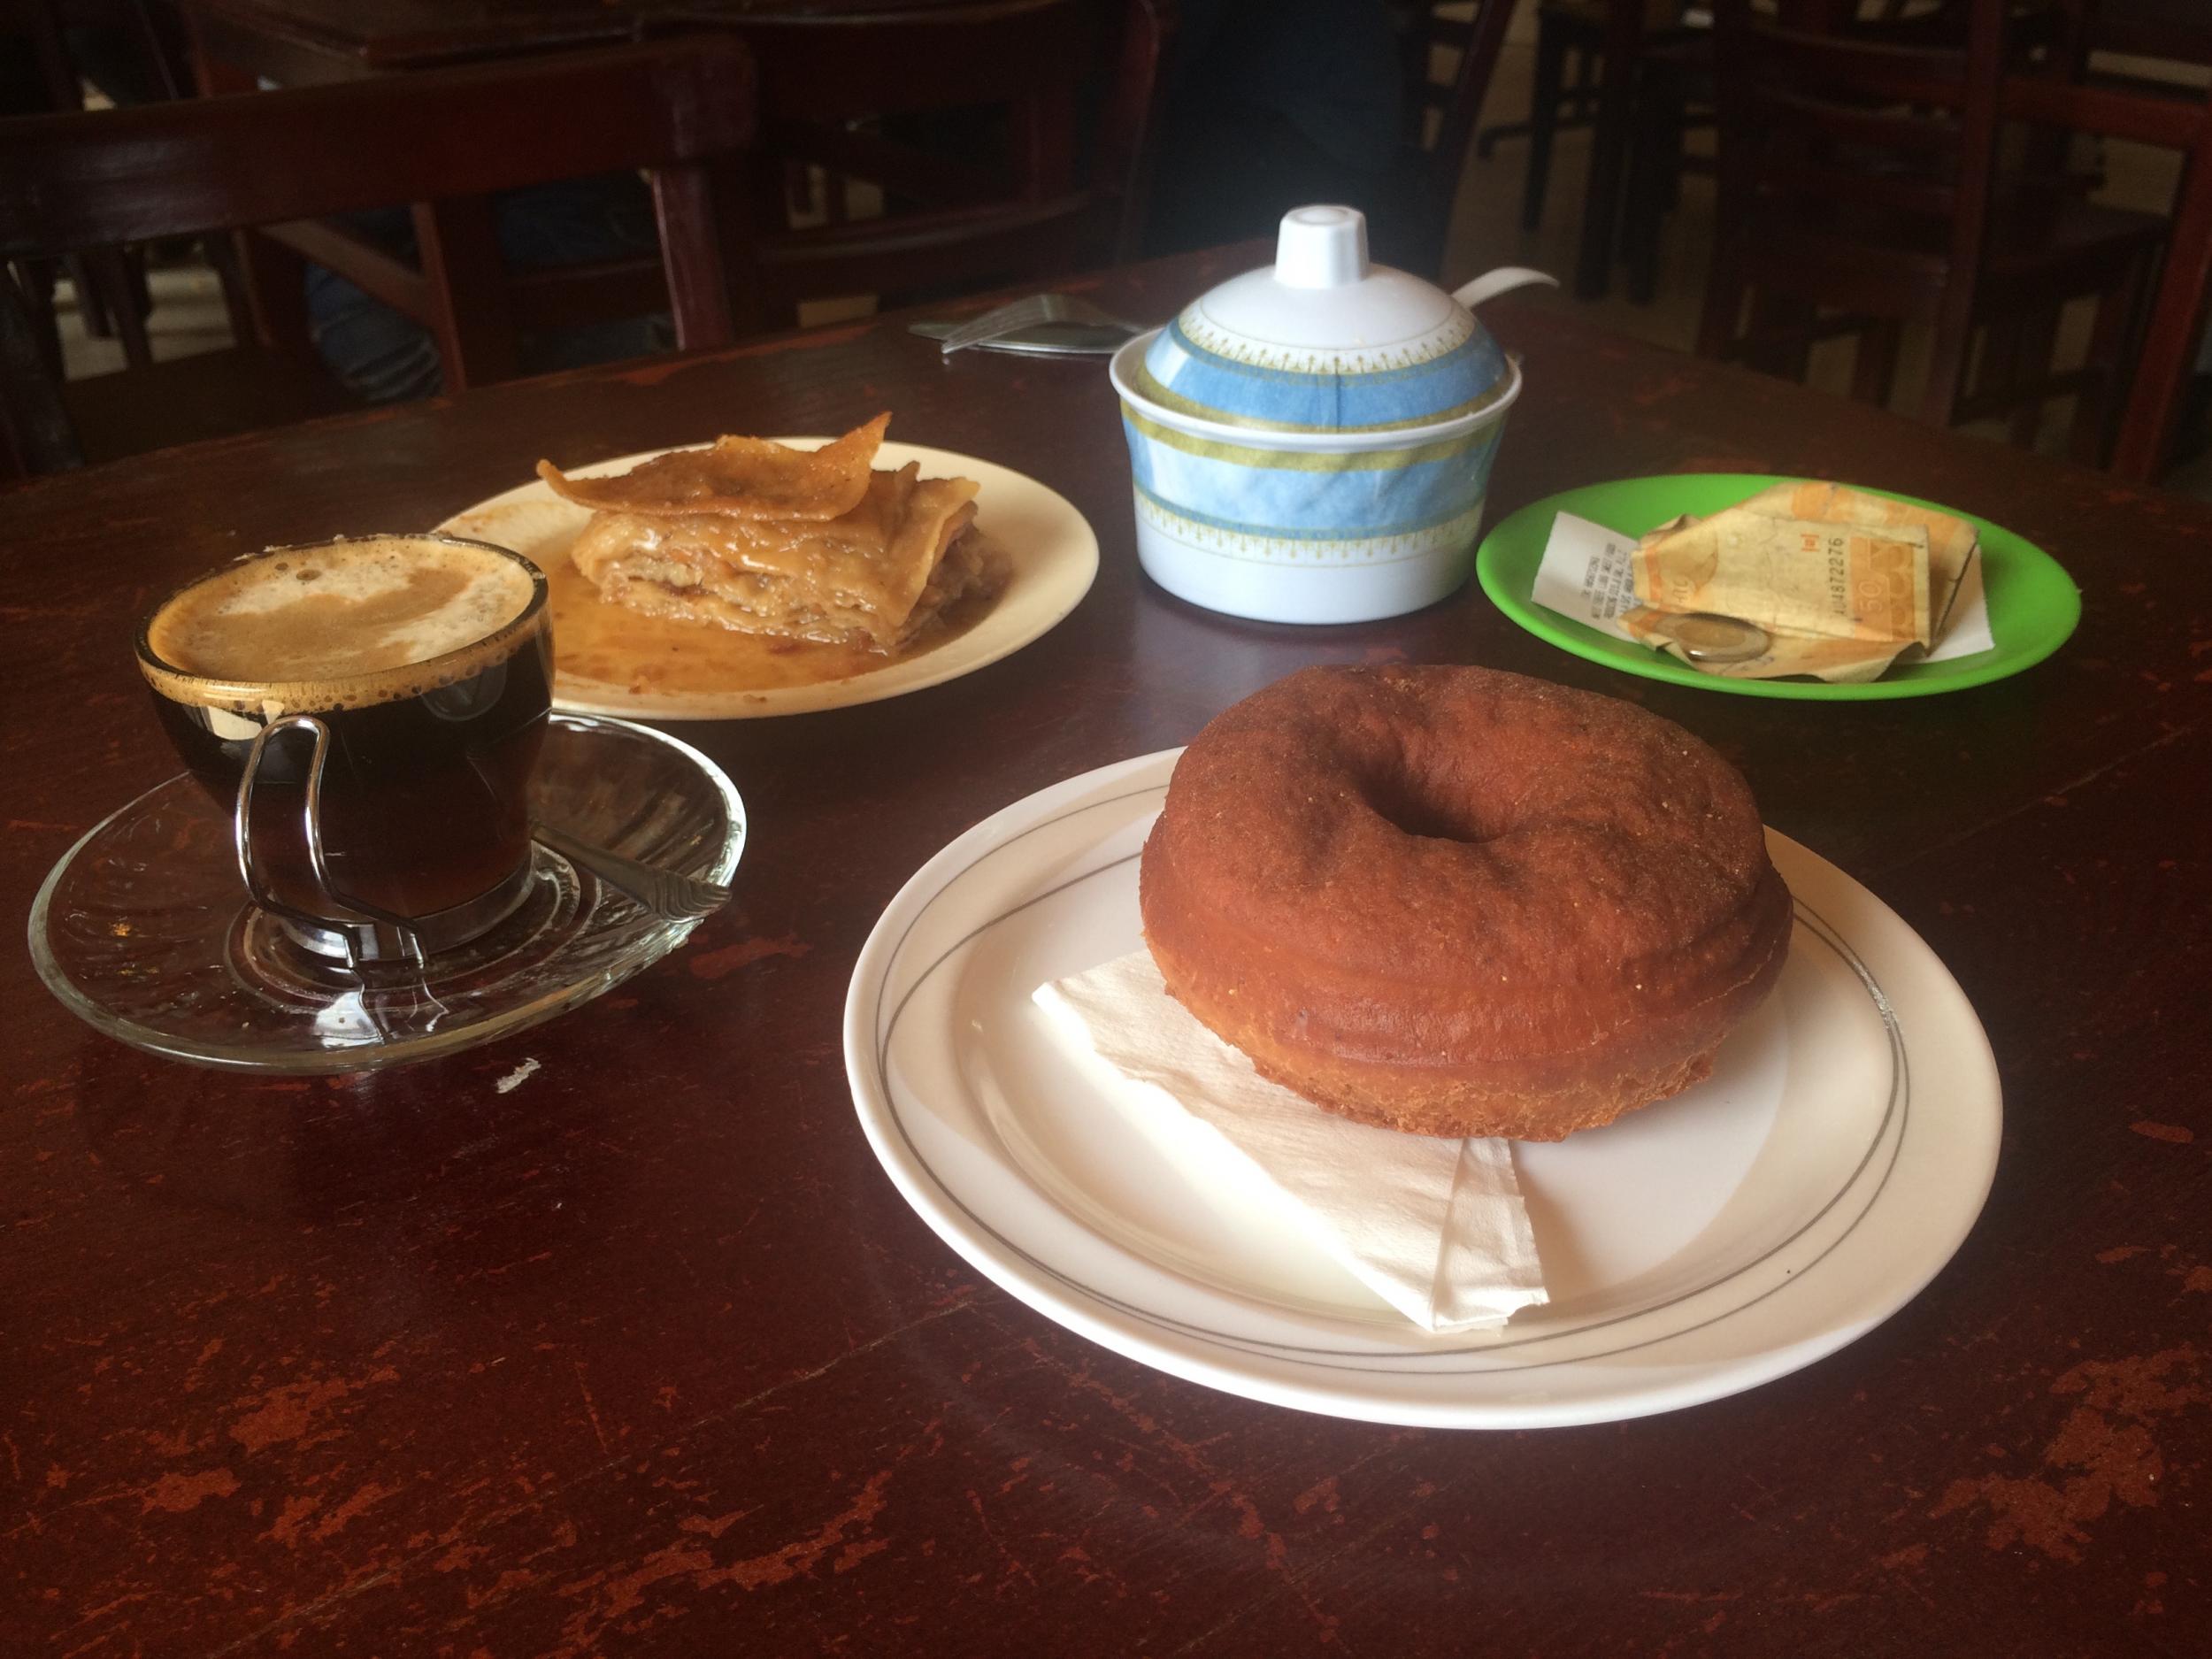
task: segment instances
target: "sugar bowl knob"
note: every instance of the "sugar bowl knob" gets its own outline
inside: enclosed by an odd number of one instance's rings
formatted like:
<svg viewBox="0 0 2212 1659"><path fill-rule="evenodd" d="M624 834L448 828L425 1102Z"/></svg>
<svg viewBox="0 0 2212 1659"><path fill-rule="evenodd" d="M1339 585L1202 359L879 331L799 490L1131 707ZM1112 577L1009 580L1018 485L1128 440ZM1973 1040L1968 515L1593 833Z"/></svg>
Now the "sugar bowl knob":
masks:
<svg viewBox="0 0 2212 1659"><path fill-rule="evenodd" d="M1359 282L1370 273L1365 217L1356 209L1338 205L1312 205L1293 209L1281 219L1274 279L1285 286L1303 288L1335 288Z"/></svg>

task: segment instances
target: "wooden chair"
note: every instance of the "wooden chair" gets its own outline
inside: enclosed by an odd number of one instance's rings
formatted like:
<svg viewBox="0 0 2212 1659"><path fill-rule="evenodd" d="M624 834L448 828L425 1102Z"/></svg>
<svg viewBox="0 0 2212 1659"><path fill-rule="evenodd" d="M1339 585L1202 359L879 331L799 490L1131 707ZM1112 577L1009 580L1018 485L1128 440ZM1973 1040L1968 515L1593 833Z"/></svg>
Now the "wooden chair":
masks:
<svg viewBox="0 0 2212 1659"><path fill-rule="evenodd" d="M1707 17L1687 0L1542 0L1537 10L1537 41L1530 114L1525 120L1483 129L1477 153L1485 157L1500 139L1525 136L1530 142L1523 189L1522 227L1532 233L1542 225L1555 134L1568 130L1592 129L1594 147L1609 147L1610 155L1593 160L1594 172L1609 169L1622 180L1617 225L1601 222L1585 233L1617 242L1617 253L1627 267L1629 298L1642 304L1655 297L1659 242L1664 216L1677 204L1683 173L1710 172L1703 157L1688 154L1683 142L1687 132L1710 127L1711 40ZM1616 72L1629 82L1627 120L1617 126L1600 119L1602 77ZM1618 71L1607 70L1607 54L1625 40L1632 61ZM1588 262L1602 271L1611 253L1594 250ZM1584 296L1603 291L1601 282Z"/></svg>
<svg viewBox="0 0 2212 1659"><path fill-rule="evenodd" d="M1709 27L1684 27L1647 41L1636 63L1631 143L1620 212L1619 254L1625 269L1625 293L1633 303L1648 303L1655 297L1660 250L1665 217L1679 204L1681 180L1690 173L1710 177L1716 170L1709 156L1690 152L1685 141L1691 133L1716 127L1713 43Z"/></svg>
<svg viewBox="0 0 2212 1659"><path fill-rule="evenodd" d="M1139 229L1170 17L1165 0L987 0L943 10L752 19L711 12L656 14L652 27L730 35L747 45L759 68L763 142L751 162L740 247L739 324L749 330L792 325L803 300L972 291L1110 265L1132 257ZM833 209L824 225L795 224L790 180L799 171L821 175ZM841 208L854 184L875 186L885 207L879 217L854 217Z"/></svg>
<svg viewBox="0 0 2212 1659"><path fill-rule="evenodd" d="M1433 277L1439 274L1459 182L1514 7L1514 0L1476 0L1471 18L1464 0L1397 0L1409 125L1398 161L1401 204L1410 222L1400 237L1408 267Z"/></svg>
<svg viewBox="0 0 2212 1659"><path fill-rule="evenodd" d="M2165 227L2162 219L2094 207L2065 173L2000 172L1998 145L2010 19L2005 4L1980 3L1969 7L1963 47L1907 45L1840 26L1826 30L1787 28L1750 14L1747 0L1720 0L1718 5L1719 227L1698 347L1702 356L1740 356L1770 370L1801 376L1811 342L1826 334L1858 334L1854 396L1888 402L1902 325L1922 323L1933 330L1932 362L1916 410L1934 425L2039 409L2049 396L2076 395L2075 453L2101 457L2110 441L2119 366ZM2078 370L2052 373L2043 325L2069 299L2098 298L2089 361ZM1977 330L2013 349L1985 349L1976 383L1967 379ZM2017 349L2023 337L2040 342L2041 351ZM2033 426L2024 414L2016 439Z"/></svg>
<svg viewBox="0 0 2212 1659"><path fill-rule="evenodd" d="M1486 161L1499 142L1528 139L1530 152L1524 176L1523 225L1528 230L1540 227L1554 140L1560 132L1586 129L1594 126L1604 40L1602 18L1586 0L1542 0L1537 10L1537 33L1530 112L1525 119L1483 127L1478 134L1476 155Z"/></svg>
<svg viewBox="0 0 2212 1659"><path fill-rule="evenodd" d="M628 168L649 169L678 343L686 349L726 343L736 333L725 234L739 191L734 165L753 142L756 110L752 62L736 42L692 40L399 76L335 86L0 122L0 261L50 259L73 251L416 202L427 227L421 272L396 267L391 281L435 284L449 298L449 331L466 331L474 317L506 305L498 265L486 198L495 190ZM241 390L231 430L247 427L246 412L296 418L341 403L336 388L292 356L247 340L216 358L190 357L61 387L27 366L38 357L20 290L0 281L0 365L4 365L5 450L19 471L49 471L206 431L211 388ZM120 403L168 422L167 430L112 431L96 416ZM257 378L280 389L257 405L242 389ZM80 419L103 433L102 443L79 442Z"/></svg>
<svg viewBox="0 0 2212 1659"><path fill-rule="evenodd" d="M1486 156L1500 139L1526 136L1530 146L1524 180L1522 223L1528 231L1541 227L1555 141L1557 133L1593 127L1608 39L1609 14L1617 0L1541 0L1537 9L1537 41L1530 115L1525 121L1495 126L1481 132L1479 153ZM1687 0L1648 0L1643 6L1638 57L1653 48L1704 40L1706 30L1683 26ZM1637 121L1638 133L1647 130L1648 117Z"/></svg>
<svg viewBox="0 0 2212 1659"><path fill-rule="evenodd" d="M65 262L28 262L14 274L31 308L49 362L59 364L60 344L51 303L58 269L65 264L84 330L93 338L117 338L128 363L138 366L152 360L144 320L150 303L138 250L104 249L71 256ZM17 73L7 78L7 96L0 96L0 116L72 111L84 108L82 84L65 42L66 27L74 19L65 13L61 0L0 0L0 61L13 58ZM142 32L142 50L158 53L150 16L140 6L117 6Z"/></svg>

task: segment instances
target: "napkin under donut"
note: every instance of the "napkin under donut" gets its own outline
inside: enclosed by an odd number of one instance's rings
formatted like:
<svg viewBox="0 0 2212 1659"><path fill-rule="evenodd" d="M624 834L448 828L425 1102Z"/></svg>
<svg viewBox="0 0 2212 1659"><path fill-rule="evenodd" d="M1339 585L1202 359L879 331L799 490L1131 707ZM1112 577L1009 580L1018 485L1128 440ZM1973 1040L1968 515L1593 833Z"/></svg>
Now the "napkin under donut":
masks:
<svg viewBox="0 0 2212 1659"><path fill-rule="evenodd" d="M1331 1115L1257 1074L1245 1056L1213 1034L1171 997L1148 953L1142 950L1047 985L1032 994L1062 1041L1101 1073L1118 1105L1157 1139L1201 1187L1210 1179L1261 1183L1299 1231L1412 1323L1433 1333L1467 1332L1502 1325L1517 1310L1548 1300L1509 1141L1425 1138L1365 1125Z"/></svg>

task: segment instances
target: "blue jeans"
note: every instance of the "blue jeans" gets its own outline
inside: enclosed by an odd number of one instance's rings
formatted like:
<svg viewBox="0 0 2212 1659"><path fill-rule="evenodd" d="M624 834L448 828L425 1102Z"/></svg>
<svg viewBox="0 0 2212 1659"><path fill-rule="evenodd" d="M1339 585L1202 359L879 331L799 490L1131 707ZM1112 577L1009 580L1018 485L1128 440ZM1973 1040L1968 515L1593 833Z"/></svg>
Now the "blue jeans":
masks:
<svg viewBox="0 0 2212 1659"><path fill-rule="evenodd" d="M500 254L511 270L540 269L653 253L657 246L649 193L635 174L621 173L503 192L493 199ZM434 396L442 389L442 365L435 342L426 330L326 268L310 264L305 273L305 295L313 342L323 361L349 389L370 403L385 403ZM520 357L525 372L537 373L665 351L673 345L672 324L665 311L609 320L524 339ZM411 211L397 207L345 216L348 229L399 257L417 255Z"/></svg>

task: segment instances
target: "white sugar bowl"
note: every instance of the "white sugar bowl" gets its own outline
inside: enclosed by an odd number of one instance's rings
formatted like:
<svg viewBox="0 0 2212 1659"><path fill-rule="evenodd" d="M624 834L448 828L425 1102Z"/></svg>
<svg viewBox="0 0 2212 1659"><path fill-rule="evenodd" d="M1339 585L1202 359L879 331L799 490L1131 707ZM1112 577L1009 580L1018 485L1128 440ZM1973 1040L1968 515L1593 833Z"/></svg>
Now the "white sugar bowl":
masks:
<svg viewBox="0 0 2212 1659"><path fill-rule="evenodd" d="M1228 280L1192 302L1171 324L1133 339L1110 362L1132 460L1139 557L1145 572L1171 593L1211 610L1270 622L1336 623L1377 619L1421 609L1454 591L1470 573L1492 459L1522 378L1471 310L1499 291L1553 278L1516 266L1493 271L1449 294L1412 275L1368 263L1364 216L1348 206L1310 206L1284 216L1275 265Z"/></svg>

